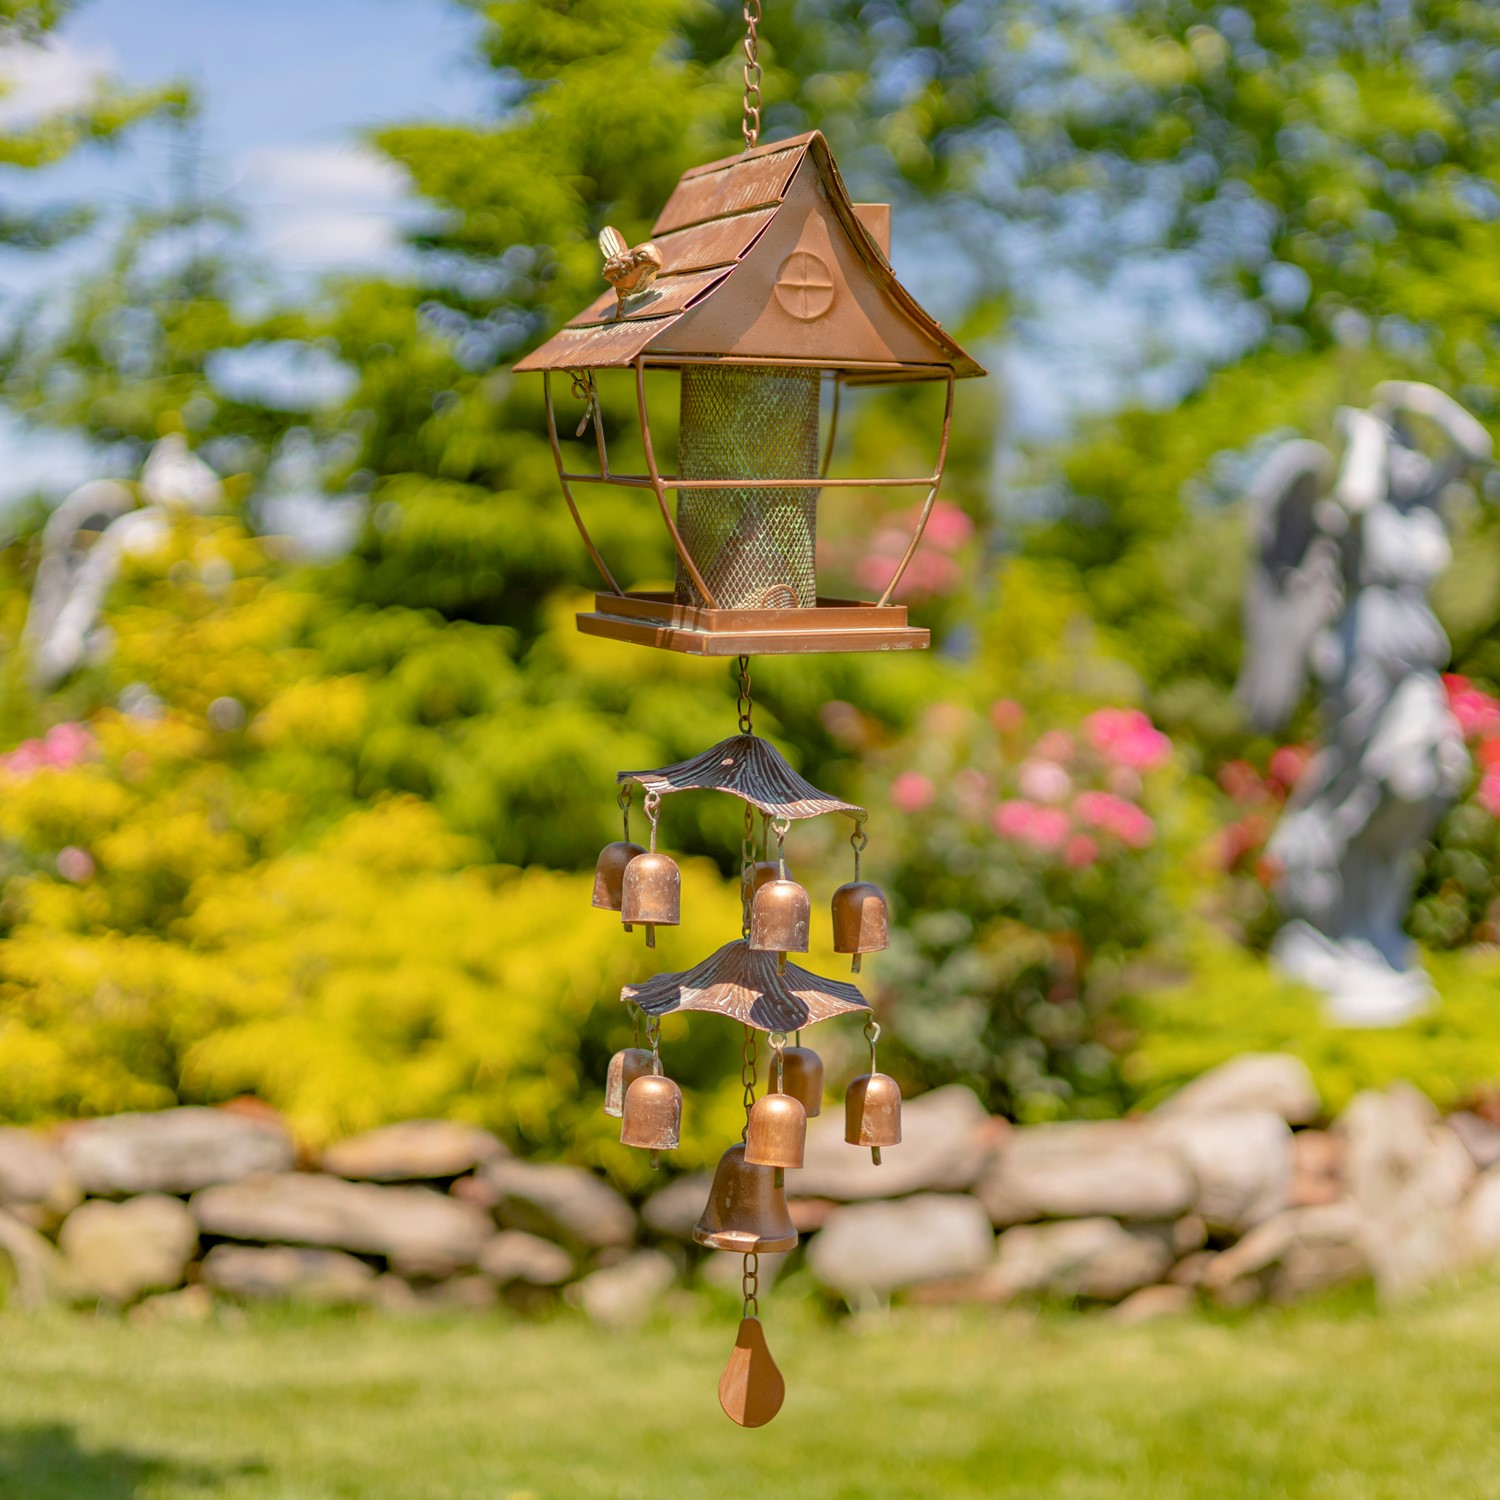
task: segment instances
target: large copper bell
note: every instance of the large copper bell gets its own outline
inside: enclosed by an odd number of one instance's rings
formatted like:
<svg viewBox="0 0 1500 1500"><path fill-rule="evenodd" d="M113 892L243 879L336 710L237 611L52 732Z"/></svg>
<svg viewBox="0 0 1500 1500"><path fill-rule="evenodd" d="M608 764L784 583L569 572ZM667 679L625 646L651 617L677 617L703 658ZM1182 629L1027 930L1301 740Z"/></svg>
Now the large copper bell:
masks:
<svg viewBox="0 0 1500 1500"><path fill-rule="evenodd" d="M777 860L762 860L755 863L752 870L752 894L757 893L766 884L781 879L793 879L790 869Z"/></svg>
<svg viewBox="0 0 1500 1500"><path fill-rule="evenodd" d="M661 925L676 926L680 920L680 869L669 856L654 851L637 855L626 867L622 885L621 918L626 927L639 923L647 927L647 947L655 947L655 928Z"/></svg>
<svg viewBox="0 0 1500 1500"><path fill-rule="evenodd" d="M824 1078L824 1068L820 1056L810 1048L795 1046L786 1048L783 1054L781 1091L800 1101L808 1118L817 1117L821 1112Z"/></svg>
<svg viewBox="0 0 1500 1500"><path fill-rule="evenodd" d="M676 1149L679 1143L682 1102L681 1090L671 1079L654 1073L648 1073L632 1082L625 1094L621 1138L623 1144L656 1152Z"/></svg>
<svg viewBox="0 0 1500 1500"><path fill-rule="evenodd" d="M767 1093L752 1105L748 1117L748 1127L745 1145L745 1162L757 1166L767 1166L777 1169L800 1168L803 1164L807 1115L802 1103L788 1093Z"/></svg>
<svg viewBox="0 0 1500 1500"><path fill-rule="evenodd" d="M621 909L623 880L626 868L631 861L646 852L641 846L632 842L616 841L605 846L598 856L592 900L592 907L617 911Z"/></svg>
<svg viewBox="0 0 1500 1500"><path fill-rule="evenodd" d="M860 972L862 954L886 950L889 946L889 919L886 899L879 887L869 882L856 880L842 885L833 894L831 908L834 952L853 954L852 972Z"/></svg>
<svg viewBox="0 0 1500 1500"><path fill-rule="evenodd" d="M620 1050L612 1056L607 1075L604 1107L606 1115L618 1118L623 1115L625 1095L633 1081L652 1072L652 1054L649 1049L634 1047Z"/></svg>
<svg viewBox="0 0 1500 1500"><path fill-rule="evenodd" d="M806 889L790 879L777 879L762 886L755 894L752 907L749 947L761 951L805 953L809 950L810 900Z"/></svg>
<svg viewBox="0 0 1500 1500"><path fill-rule="evenodd" d="M799 1237L789 1215L784 1188L777 1185L775 1168L749 1164L745 1159L746 1147L741 1143L728 1148L719 1162L705 1209L691 1236L700 1246L740 1253L776 1253L793 1249Z"/></svg>
<svg viewBox="0 0 1500 1500"><path fill-rule="evenodd" d="M901 1096L899 1086L893 1078L876 1071L856 1078L849 1085L845 1103L846 1125L846 1143L870 1147L874 1164L880 1164L880 1148L899 1144L901 1140Z"/></svg>

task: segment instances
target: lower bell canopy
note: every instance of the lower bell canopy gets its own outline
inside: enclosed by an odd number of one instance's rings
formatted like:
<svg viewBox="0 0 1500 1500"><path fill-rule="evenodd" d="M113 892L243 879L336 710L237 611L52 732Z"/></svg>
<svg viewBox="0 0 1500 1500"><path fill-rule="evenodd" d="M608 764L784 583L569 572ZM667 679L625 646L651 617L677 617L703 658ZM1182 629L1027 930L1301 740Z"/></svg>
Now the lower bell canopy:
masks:
<svg viewBox="0 0 1500 1500"><path fill-rule="evenodd" d="M769 1254L792 1250L798 1244L798 1233L791 1219L783 1187L776 1186L776 1169L746 1163L744 1143L736 1143L724 1153L718 1165L706 1207L692 1233L693 1242L709 1248L739 1253Z"/></svg>

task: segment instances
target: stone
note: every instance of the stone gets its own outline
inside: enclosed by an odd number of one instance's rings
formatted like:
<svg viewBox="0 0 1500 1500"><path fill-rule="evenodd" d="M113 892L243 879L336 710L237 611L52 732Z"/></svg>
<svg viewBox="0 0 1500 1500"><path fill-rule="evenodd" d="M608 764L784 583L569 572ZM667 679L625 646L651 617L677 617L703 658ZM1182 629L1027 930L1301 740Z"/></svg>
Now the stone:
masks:
<svg viewBox="0 0 1500 1500"><path fill-rule="evenodd" d="M419 1285L413 1289L412 1305L414 1309L429 1312L479 1312L494 1308L500 1299L496 1284L483 1274L467 1273L430 1283Z"/></svg>
<svg viewBox="0 0 1500 1500"><path fill-rule="evenodd" d="M1167 1278L1171 1284L1192 1288L1200 1287L1207 1273L1208 1269L1217 1258L1217 1254L1211 1251L1201 1250L1183 1256L1172 1268Z"/></svg>
<svg viewBox="0 0 1500 1500"><path fill-rule="evenodd" d="M149 1296L134 1305L129 1311L130 1321L141 1324L164 1323L203 1324L212 1320L214 1313L212 1294L206 1285L194 1284L169 1292Z"/></svg>
<svg viewBox="0 0 1500 1500"><path fill-rule="evenodd" d="M0 1285L4 1285L4 1300L25 1308L35 1308L69 1294L72 1288L65 1263L53 1245L35 1230L5 1211L0 1211Z"/></svg>
<svg viewBox="0 0 1500 1500"><path fill-rule="evenodd" d="M203 1262L201 1274L204 1284L238 1300L249 1302L287 1302L334 1306L363 1305L375 1300L377 1275L368 1263L339 1250L282 1246L256 1246L221 1244L211 1249Z"/></svg>
<svg viewBox="0 0 1500 1500"><path fill-rule="evenodd" d="M473 1125L437 1119L424 1119L393 1124L350 1137L328 1148L320 1158L323 1171L349 1179L382 1182L407 1182L454 1179L508 1154L502 1142L491 1133Z"/></svg>
<svg viewBox="0 0 1500 1500"><path fill-rule="evenodd" d="M982 1270L995 1256L995 1237L983 1206L966 1194L920 1194L908 1198L848 1205L831 1214L807 1250L807 1264L814 1277L823 1285L841 1293L853 1303L865 1303L912 1285L960 1277Z"/></svg>
<svg viewBox="0 0 1500 1500"><path fill-rule="evenodd" d="M236 1182L254 1174L290 1170L295 1152L291 1135L276 1121L222 1109L187 1107L155 1113L123 1114L84 1121L70 1127L61 1139L64 1160L86 1193L103 1197L123 1197L146 1193L187 1194L211 1185Z"/></svg>
<svg viewBox="0 0 1500 1500"><path fill-rule="evenodd" d="M1500 1127L1473 1112L1459 1111L1446 1117L1445 1122L1465 1146L1479 1171L1483 1172L1500 1163ZM0 1175L4 1166L0 1165Z"/></svg>
<svg viewBox="0 0 1500 1500"><path fill-rule="evenodd" d="M192 1196L191 1208L204 1232L227 1239L314 1246L385 1257L393 1268L408 1274L438 1276L473 1267L492 1230L488 1216L476 1206L426 1188L355 1183L326 1175L287 1173L208 1188Z"/></svg>
<svg viewBox="0 0 1500 1500"><path fill-rule="evenodd" d="M1399 1297L1425 1287L1454 1268L1457 1239L1455 1223L1458 1206L1476 1173L1471 1155L1456 1135L1442 1123L1429 1099L1407 1084L1396 1084L1384 1091L1362 1091L1350 1103L1335 1127L1346 1143L1345 1175L1348 1193L1365 1224L1365 1246L1378 1290L1383 1297Z"/></svg>
<svg viewBox="0 0 1500 1500"><path fill-rule="evenodd" d="M844 1202L895 1197L925 1191L965 1191L971 1188L982 1171L997 1138L1007 1130L1006 1122L992 1120L973 1091L956 1083L903 1102L901 1144L882 1150L882 1165L873 1165L869 1151L845 1143L843 1108L830 1109L809 1122L803 1167L787 1175L787 1192L797 1197L822 1197Z"/></svg>
<svg viewBox="0 0 1500 1500"><path fill-rule="evenodd" d="M1267 1110L1212 1114L1184 1114L1150 1119L1146 1124L1151 1137L1177 1150L1189 1162L1197 1182L1194 1211L1214 1232L1240 1234L1288 1206L1293 1170L1292 1133L1280 1116Z"/></svg>
<svg viewBox="0 0 1500 1500"><path fill-rule="evenodd" d="M1182 1152L1156 1139L1148 1128L1136 1122L1083 1122L1019 1128L1013 1131L974 1190L998 1227L1040 1219L1112 1217L1155 1221L1175 1218L1194 1208L1198 1192L1196 1178Z"/></svg>
<svg viewBox="0 0 1500 1500"><path fill-rule="evenodd" d="M1160 1284L1143 1287L1132 1293L1108 1312L1110 1321L1126 1326L1132 1326L1169 1317L1180 1316L1192 1311L1196 1304L1194 1292L1187 1285Z"/></svg>
<svg viewBox="0 0 1500 1500"><path fill-rule="evenodd" d="M1213 1114L1244 1111L1270 1111L1289 1125L1308 1125L1318 1118L1322 1104L1311 1074L1301 1059L1283 1053L1244 1053L1200 1076L1163 1102L1154 1112L1157 1117L1186 1114Z"/></svg>
<svg viewBox="0 0 1500 1500"><path fill-rule="evenodd" d="M687 1242L706 1205L712 1184L712 1175L695 1173L676 1178L647 1199L641 1209L641 1216L647 1226L658 1234Z"/></svg>
<svg viewBox="0 0 1500 1500"><path fill-rule="evenodd" d="M59 1236L59 1246L81 1289L92 1296L123 1305L148 1292L168 1291L180 1286L198 1245L198 1229L192 1215L180 1200L152 1192L119 1203L101 1199L85 1202L64 1220Z"/></svg>
<svg viewBox="0 0 1500 1500"><path fill-rule="evenodd" d="M1343 1195L1344 1143L1343 1138L1328 1131L1302 1130L1294 1133L1292 1140L1293 1176L1289 1197L1289 1207L1314 1206L1338 1201Z"/></svg>
<svg viewBox="0 0 1500 1500"><path fill-rule="evenodd" d="M840 1207L833 1200L822 1198L790 1198L788 1202L788 1211L794 1227L802 1234L815 1232L823 1227L827 1220Z"/></svg>
<svg viewBox="0 0 1500 1500"><path fill-rule="evenodd" d="M489 1163L482 1171L483 1178L497 1193L495 1214L502 1227L519 1229L568 1242L584 1250L631 1245L635 1236L635 1215L626 1200L600 1177L582 1168L556 1164L533 1164L512 1160Z"/></svg>
<svg viewBox="0 0 1500 1500"><path fill-rule="evenodd" d="M1281 1304L1368 1277L1370 1270L1363 1217L1353 1204L1346 1201L1335 1204L1289 1209L1256 1227L1234 1246L1211 1258L1198 1283L1221 1305L1239 1306L1264 1298Z"/></svg>
<svg viewBox="0 0 1500 1500"><path fill-rule="evenodd" d="M550 1241L523 1231L506 1230L491 1238L481 1250L478 1262L479 1270L501 1285L518 1281L537 1286L555 1286L570 1280L575 1272L574 1258L562 1247Z"/></svg>
<svg viewBox="0 0 1500 1500"><path fill-rule="evenodd" d="M636 1326L644 1321L661 1295L676 1279L676 1267L670 1257L658 1250L641 1250L614 1264L593 1272L568 1290L592 1321L605 1327L618 1329Z"/></svg>
<svg viewBox="0 0 1500 1500"><path fill-rule="evenodd" d="M0 1206L13 1212L40 1211L39 1217L53 1220L71 1211L81 1201L82 1192L58 1148L49 1140L29 1130L10 1127L0 1129Z"/></svg>
<svg viewBox="0 0 1500 1500"><path fill-rule="evenodd" d="M1135 1290L1160 1281L1173 1264L1172 1252L1163 1233L1125 1226L1113 1219L1099 1216L1052 1223L1016 1226L999 1235L997 1258L993 1274L998 1294L1006 1299L1022 1295L1117 1301Z"/></svg>

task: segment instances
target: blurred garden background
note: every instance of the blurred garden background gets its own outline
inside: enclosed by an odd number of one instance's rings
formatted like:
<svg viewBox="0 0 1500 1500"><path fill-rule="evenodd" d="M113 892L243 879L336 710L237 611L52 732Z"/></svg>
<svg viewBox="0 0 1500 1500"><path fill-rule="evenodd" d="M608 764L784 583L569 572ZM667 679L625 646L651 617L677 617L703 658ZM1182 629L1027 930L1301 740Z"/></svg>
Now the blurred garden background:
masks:
<svg viewBox="0 0 1500 1500"><path fill-rule="evenodd" d="M557 489L537 385L509 367L600 290L596 234L608 222L639 243L682 171L738 147L740 7L710 0L509 0L232 7L0 0L0 1119L15 1126L250 1099L280 1114L306 1153L371 1127L426 1116L483 1126L520 1156L592 1168L636 1198L656 1179L599 1109L606 1061L631 1036L618 991L650 972L643 950L588 904L595 853L618 829L613 773L682 759L733 730L729 668L578 636L589 566ZM1432 381L1493 427L1500 418L1500 12L1471 0L764 0L765 138L823 129L857 200L893 203L895 270L993 376L959 387L948 481L902 598L934 636L929 654L756 660L756 723L814 783L873 809L865 870L891 894L896 932L860 980L887 1031L880 1058L911 1098L954 1083L1020 1125L1125 1116L1246 1050L1303 1058L1330 1119L1361 1090L1410 1081L1442 1110L1500 1110L1500 475L1451 497L1458 539L1436 606L1454 647L1448 694L1475 757L1470 788L1437 829L1409 923L1440 997L1432 1012L1393 1031L1339 1031L1264 956L1276 922L1263 847L1318 735L1312 697L1278 740L1253 733L1234 699L1249 537L1241 496L1260 458L1288 435L1323 436L1383 378ZM27 631L49 514L84 479L122 482L109 504L149 512L67 670L45 671ZM685 870L684 926L662 934L656 968L688 967L737 925L736 811L681 799L669 831ZM739 1036L669 1017L663 1039L687 1100L678 1169L707 1169L740 1125ZM905 504L877 491L824 499L820 565L834 592L880 590L904 546ZM91 1487L64 1465L23 1494L478 1494L473 1478L278 1489L189 1467ZM933 446L929 398L894 390L864 397L844 431L849 459L869 471L920 472ZM1139 1494L1481 1494L1473 1473L1429 1490L1409 1467L1345 1490L1277 1471L1261 1488L1209 1455ZM653 506L608 490L588 497L590 527L628 586L663 585L672 561ZM1127 1348L1233 1368L1237 1337L1210 1327ZM844 878L838 830L797 829L795 867ZM807 1487L807 1495L1008 1493L954 1471L947 1488ZM1016 1494L1134 1494L1109 1468L1069 1489L1032 1475ZM859 1061L855 1036L817 1040L837 1078ZM1051 1367L1064 1393L1091 1361L1069 1344ZM27 1472L20 1440L0 1431L0 1474ZM128 1364L125 1330L97 1347ZM28 1422L58 1419L34 1388ZM605 402L612 437L635 418Z"/></svg>

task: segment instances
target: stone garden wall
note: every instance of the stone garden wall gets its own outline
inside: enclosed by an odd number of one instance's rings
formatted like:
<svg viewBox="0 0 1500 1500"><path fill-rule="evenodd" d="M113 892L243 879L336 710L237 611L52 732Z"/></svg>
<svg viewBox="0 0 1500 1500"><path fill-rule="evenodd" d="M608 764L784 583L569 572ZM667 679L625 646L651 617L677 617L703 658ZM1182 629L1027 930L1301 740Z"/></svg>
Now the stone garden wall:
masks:
<svg viewBox="0 0 1500 1500"><path fill-rule="evenodd" d="M1207 1075L1142 1119L1018 1128L989 1117L967 1089L945 1087L906 1104L903 1145L887 1149L882 1167L844 1142L837 1111L811 1121L805 1168L787 1175L792 1214L805 1240L792 1255L762 1258L763 1286L787 1263L804 1264L810 1280L857 1308L897 1295L928 1302L1064 1299L1111 1305L1127 1320L1186 1309L1200 1299L1222 1305L1284 1300L1370 1277L1383 1294L1400 1294L1500 1253L1500 1128L1468 1113L1442 1118L1421 1094L1404 1086L1358 1096L1328 1129L1310 1077L1296 1058L1247 1055ZM707 1176L676 1177L637 1205L584 1169L518 1161L487 1131L443 1121L412 1121L348 1139L307 1163L279 1119L259 1106L120 1115L39 1132L0 1129L0 1263L9 1262L12 1300L129 1306L136 1316L209 1316L216 1302L294 1301L409 1309L545 1303L560 1296L606 1325L631 1323L673 1286L698 1276L738 1287L739 1258L695 1250L688 1238L708 1194Z"/></svg>

